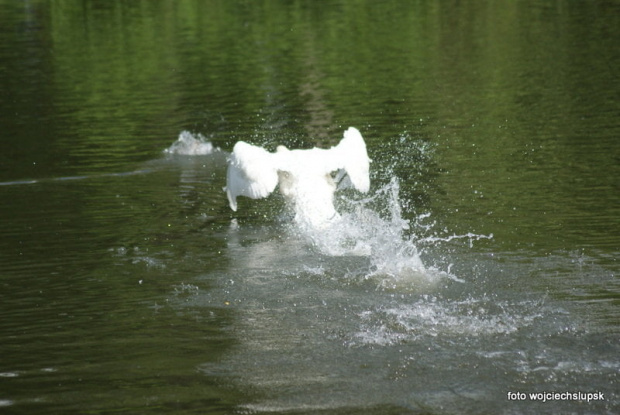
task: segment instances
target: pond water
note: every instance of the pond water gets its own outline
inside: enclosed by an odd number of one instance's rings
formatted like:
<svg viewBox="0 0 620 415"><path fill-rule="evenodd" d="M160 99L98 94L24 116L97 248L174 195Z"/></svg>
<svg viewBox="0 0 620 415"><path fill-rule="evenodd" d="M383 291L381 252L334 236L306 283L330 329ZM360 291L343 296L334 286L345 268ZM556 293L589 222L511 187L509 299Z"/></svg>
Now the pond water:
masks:
<svg viewBox="0 0 620 415"><path fill-rule="evenodd" d="M64 2L0 0L0 219L0 411L8 413L272 413L305 414L619 413L620 403L620 2L524 1L519 2L397 1L116 1ZM343 191L335 197L343 221L319 233L294 225L278 192L263 200L238 199L239 211L231 212L224 192L227 156L238 139L273 150L281 143L293 149L334 146L350 125L362 131L371 159L371 192ZM169 150L180 135L212 144L209 154L181 155Z"/></svg>

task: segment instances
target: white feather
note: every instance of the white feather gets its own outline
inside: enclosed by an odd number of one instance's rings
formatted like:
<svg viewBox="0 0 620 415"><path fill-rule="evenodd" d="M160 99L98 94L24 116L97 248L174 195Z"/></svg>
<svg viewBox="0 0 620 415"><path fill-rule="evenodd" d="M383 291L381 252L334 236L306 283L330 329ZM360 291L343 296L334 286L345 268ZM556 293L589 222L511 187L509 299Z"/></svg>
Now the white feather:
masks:
<svg viewBox="0 0 620 415"><path fill-rule="evenodd" d="M276 153L270 153L260 147L254 146L241 141L236 144L229 160L226 191L231 209L237 210L236 196L246 196L254 199L267 197L279 183L281 192L293 206L298 221L307 222L314 226L321 225L338 215L333 204L333 195L336 189L331 173L335 171L344 170L348 176L353 187L362 192L367 192L370 186L369 173L369 161L364 140L357 129L351 127L344 133L344 137L338 145L329 149L289 150L280 145ZM339 182L343 175L339 171Z"/></svg>
<svg viewBox="0 0 620 415"><path fill-rule="evenodd" d="M236 196L246 196L255 199L267 197L275 188L278 183L278 175L277 170L274 164L274 155L259 147L240 141L234 147L228 163L226 190L230 206L233 211L237 210Z"/></svg>
<svg viewBox="0 0 620 415"><path fill-rule="evenodd" d="M369 166L370 160L368 157L365 143L360 133L356 128L351 127L344 133L344 137L336 148L339 153L338 159L344 164L340 168L344 169L347 173L354 187L358 190L364 193L368 192L370 186L369 171Z"/></svg>

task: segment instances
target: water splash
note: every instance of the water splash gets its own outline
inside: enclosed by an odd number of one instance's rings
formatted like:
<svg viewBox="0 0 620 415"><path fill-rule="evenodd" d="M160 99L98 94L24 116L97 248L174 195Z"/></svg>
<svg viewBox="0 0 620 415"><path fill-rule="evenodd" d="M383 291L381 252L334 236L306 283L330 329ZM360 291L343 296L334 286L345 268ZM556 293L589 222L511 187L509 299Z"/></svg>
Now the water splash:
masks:
<svg viewBox="0 0 620 415"><path fill-rule="evenodd" d="M441 299L431 295L424 295L411 304L401 304L387 308L380 307L377 309L361 312L359 316L362 322L361 329L353 338L350 345L363 345L368 344L385 345L441 337L448 341L453 338L473 338L497 335L509 335L534 324L550 313L559 313L559 311L549 310L542 301L522 300L517 302L497 299L489 296L473 297L457 300Z"/></svg>
<svg viewBox="0 0 620 415"><path fill-rule="evenodd" d="M379 188L369 197L362 199L352 199L346 196L341 197L341 217L331 222L330 227L318 229L295 222L290 225L294 232L307 239L314 249L325 255L332 256L363 256L369 259L369 267L358 271L349 271L348 276L359 279L376 281L381 288L398 289L432 287L445 278L460 282L464 282L450 272L450 265L445 270L435 266L427 266L424 262L419 249L420 241L433 243L430 238L420 238L418 232L423 233L427 232L430 225L425 224L423 220L429 215L424 213L412 223L403 217L401 203L399 195L400 185L397 178L393 177L390 182ZM472 239L487 237L483 235L468 234L442 238L434 236L438 240L467 238ZM383 209L375 209L374 206L381 206Z"/></svg>
<svg viewBox="0 0 620 415"><path fill-rule="evenodd" d="M208 155L221 150L217 147L216 147L201 134L193 134L187 131L182 131L179 135L178 139L168 148L162 151L167 154L188 155Z"/></svg>
<svg viewBox="0 0 620 415"><path fill-rule="evenodd" d="M451 265L425 264L420 247L436 246L442 243L463 239L468 240L471 248L474 241L494 237L469 233L462 235L443 235L436 233L428 236L436 225L427 221L430 213L422 213L411 221L403 217L403 202L400 197L400 182L394 170L401 161L398 157L372 175L380 181L388 181L365 197L349 189L336 194L335 207L339 213L329 220L328 226L319 226L303 220L289 220L288 225L289 233L307 242L319 254L331 257L366 257L368 266L357 269L347 269L346 277L359 280L373 280L383 289L407 289L436 286L439 281L446 279L464 282L450 271ZM224 152L214 146L201 135L183 131L176 142L163 152L169 154L200 155ZM403 136L398 145L408 145L416 158L426 165L433 149L426 143ZM290 212L290 219L295 217L294 212Z"/></svg>

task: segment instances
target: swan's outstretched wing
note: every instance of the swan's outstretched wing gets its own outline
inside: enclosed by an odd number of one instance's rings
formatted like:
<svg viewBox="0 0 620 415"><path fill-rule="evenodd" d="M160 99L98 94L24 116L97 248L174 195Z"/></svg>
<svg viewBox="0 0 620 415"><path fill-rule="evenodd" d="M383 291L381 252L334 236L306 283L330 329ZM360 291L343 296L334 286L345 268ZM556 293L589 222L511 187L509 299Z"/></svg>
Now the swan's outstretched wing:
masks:
<svg viewBox="0 0 620 415"><path fill-rule="evenodd" d="M369 167L370 160L367 153L365 142L359 131L355 127L351 127L344 132L344 137L341 141L334 149L337 153L337 167L346 171L352 185L358 190L364 193L368 191L370 186Z"/></svg>
<svg viewBox="0 0 620 415"><path fill-rule="evenodd" d="M274 155L260 147L251 145L242 141L235 143L228 165L226 191L230 206L233 211L237 210L236 196L246 196L255 199L267 197L275 188L278 183L278 176L276 167L274 165Z"/></svg>
<svg viewBox="0 0 620 415"><path fill-rule="evenodd" d="M348 184L362 192L367 192L370 186L369 171L369 160L364 139L356 128L351 127L344 133L344 137L338 145L328 150L317 149L305 150L289 150L283 147L278 149L277 153L270 153L262 148L241 141L235 144L233 151L229 159L226 190L231 209L237 211L237 205L236 200L237 196L246 196L254 199L267 197L275 188L278 184L279 178L278 171L285 171L297 178L305 181L311 177L314 181L315 174L319 181L334 171L339 171L337 181L342 185Z"/></svg>

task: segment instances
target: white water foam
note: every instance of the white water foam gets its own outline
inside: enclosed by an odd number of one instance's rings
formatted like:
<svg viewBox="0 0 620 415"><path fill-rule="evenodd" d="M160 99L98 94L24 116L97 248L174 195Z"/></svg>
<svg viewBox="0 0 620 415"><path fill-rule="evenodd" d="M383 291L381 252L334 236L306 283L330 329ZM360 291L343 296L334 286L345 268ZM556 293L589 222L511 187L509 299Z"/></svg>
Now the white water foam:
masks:
<svg viewBox="0 0 620 415"><path fill-rule="evenodd" d="M186 155L190 156L197 155L208 155L221 150L217 147L216 147L201 134L193 134L188 131L182 131L179 135L178 139L168 148L163 151L164 153L169 154Z"/></svg>

